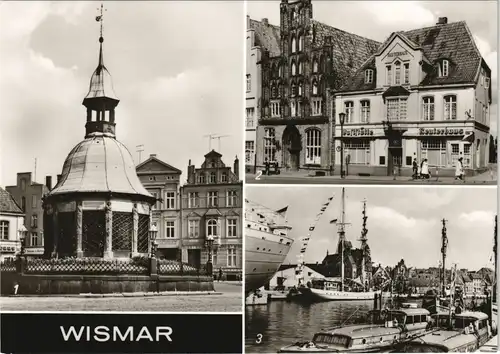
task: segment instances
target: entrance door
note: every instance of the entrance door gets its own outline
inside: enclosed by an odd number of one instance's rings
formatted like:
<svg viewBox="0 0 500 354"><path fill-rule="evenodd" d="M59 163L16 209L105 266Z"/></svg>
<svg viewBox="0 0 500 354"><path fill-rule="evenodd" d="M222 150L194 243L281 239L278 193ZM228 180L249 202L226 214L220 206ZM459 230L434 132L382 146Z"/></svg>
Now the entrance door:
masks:
<svg viewBox="0 0 500 354"><path fill-rule="evenodd" d="M293 170L298 170L300 166L300 154L302 147L301 140L301 136L298 130L295 126L287 126L283 134L283 164Z"/></svg>
<svg viewBox="0 0 500 354"><path fill-rule="evenodd" d="M193 266L197 268L200 268L201 260L201 250L199 249L189 249L188 252L188 264Z"/></svg>
<svg viewBox="0 0 500 354"><path fill-rule="evenodd" d="M395 174L399 174L399 171L403 161L402 158L403 154L402 143L402 138L400 134L392 134L389 138L388 161L388 175L390 176Z"/></svg>

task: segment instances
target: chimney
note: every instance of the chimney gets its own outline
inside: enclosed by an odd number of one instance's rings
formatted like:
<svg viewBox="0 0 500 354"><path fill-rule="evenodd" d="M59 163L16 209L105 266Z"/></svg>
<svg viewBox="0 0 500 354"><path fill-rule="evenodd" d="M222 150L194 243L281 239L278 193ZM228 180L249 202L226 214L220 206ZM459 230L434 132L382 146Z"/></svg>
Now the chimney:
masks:
<svg viewBox="0 0 500 354"><path fill-rule="evenodd" d="M261 22L266 26L267 26L269 25L268 18L262 18Z"/></svg>
<svg viewBox="0 0 500 354"><path fill-rule="evenodd" d="M59 174L57 176L57 184L59 184L61 180L62 176L63 175Z"/></svg>
<svg viewBox="0 0 500 354"><path fill-rule="evenodd" d="M45 184L49 191L53 190L52 189L52 176L46 176Z"/></svg>
<svg viewBox="0 0 500 354"><path fill-rule="evenodd" d="M195 169L193 165L191 163L191 158L188 163L187 180L187 182L192 184L195 183L195 178L194 173L195 175Z"/></svg>
<svg viewBox="0 0 500 354"><path fill-rule="evenodd" d="M438 20L437 25L443 25L448 23L448 18L446 17L439 17Z"/></svg>
<svg viewBox="0 0 500 354"><path fill-rule="evenodd" d="M234 162L233 170L235 175L236 175L238 179L240 179L239 172L239 161L237 156L236 155Z"/></svg>
<svg viewBox="0 0 500 354"><path fill-rule="evenodd" d="M157 154L150 154L151 159L152 158L157 156Z"/></svg>
<svg viewBox="0 0 500 354"><path fill-rule="evenodd" d="M246 16L247 24L247 29L250 29L251 20L249 15Z"/></svg>

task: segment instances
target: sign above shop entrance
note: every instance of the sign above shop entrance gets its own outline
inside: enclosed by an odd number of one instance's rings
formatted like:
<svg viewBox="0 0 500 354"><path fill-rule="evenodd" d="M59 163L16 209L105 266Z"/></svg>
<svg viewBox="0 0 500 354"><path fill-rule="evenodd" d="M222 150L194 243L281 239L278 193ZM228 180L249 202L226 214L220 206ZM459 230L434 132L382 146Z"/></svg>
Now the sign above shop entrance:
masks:
<svg viewBox="0 0 500 354"><path fill-rule="evenodd" d="M363 128L345 129L343 131L343 135L346 136L373 136L374 134L373 130L371 129L364 128L362 127Z"/></svg>
<svg viewBox="0 0 500 354"><path fill-rule="evenodd" d="M419 130L419 134L422 135L429 135L433 136L438 135L446 136L453 135L457 136L458 135L464 135L464 129L462 128L449 128L445 127L447 128L420 128Z"/></svg>

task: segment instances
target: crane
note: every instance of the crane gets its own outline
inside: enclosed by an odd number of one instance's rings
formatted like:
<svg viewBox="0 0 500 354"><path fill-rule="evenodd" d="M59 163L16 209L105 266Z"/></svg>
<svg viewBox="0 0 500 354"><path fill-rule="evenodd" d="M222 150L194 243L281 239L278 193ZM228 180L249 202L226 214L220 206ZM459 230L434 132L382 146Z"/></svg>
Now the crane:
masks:
<svg viewBox="0 0 500 354"><path fill-rule="evenodd" d="M220 154L221 151L221 147L220 143L221 143L220 139L223 138L231 136L229 135L215 135L210 138L212 139L218 139L218 150Z"/></svg>

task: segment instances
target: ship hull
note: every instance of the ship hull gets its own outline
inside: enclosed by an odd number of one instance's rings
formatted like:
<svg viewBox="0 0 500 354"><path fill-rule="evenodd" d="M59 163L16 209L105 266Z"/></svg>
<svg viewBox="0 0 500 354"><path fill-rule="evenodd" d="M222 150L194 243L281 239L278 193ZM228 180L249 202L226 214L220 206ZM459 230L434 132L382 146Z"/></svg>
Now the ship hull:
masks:
<svg viewBox="0 0 500 354"><path fill-rule="evenodd" d="M254 291L265 285L275 274L287 256L293 242L293 240L283 235L278 235L253 229L246 229L245 240L245 289L246 293Z"/></svg>
<svg viewBox="0 0 500 354"><path fill-rule="evenodd" d="M313 300L320 301L352 301L369 300L373 300L377 292L372 291L366 292L344 292L329 290L325 290L310 288L299 288L300 292Z"/></svg>

